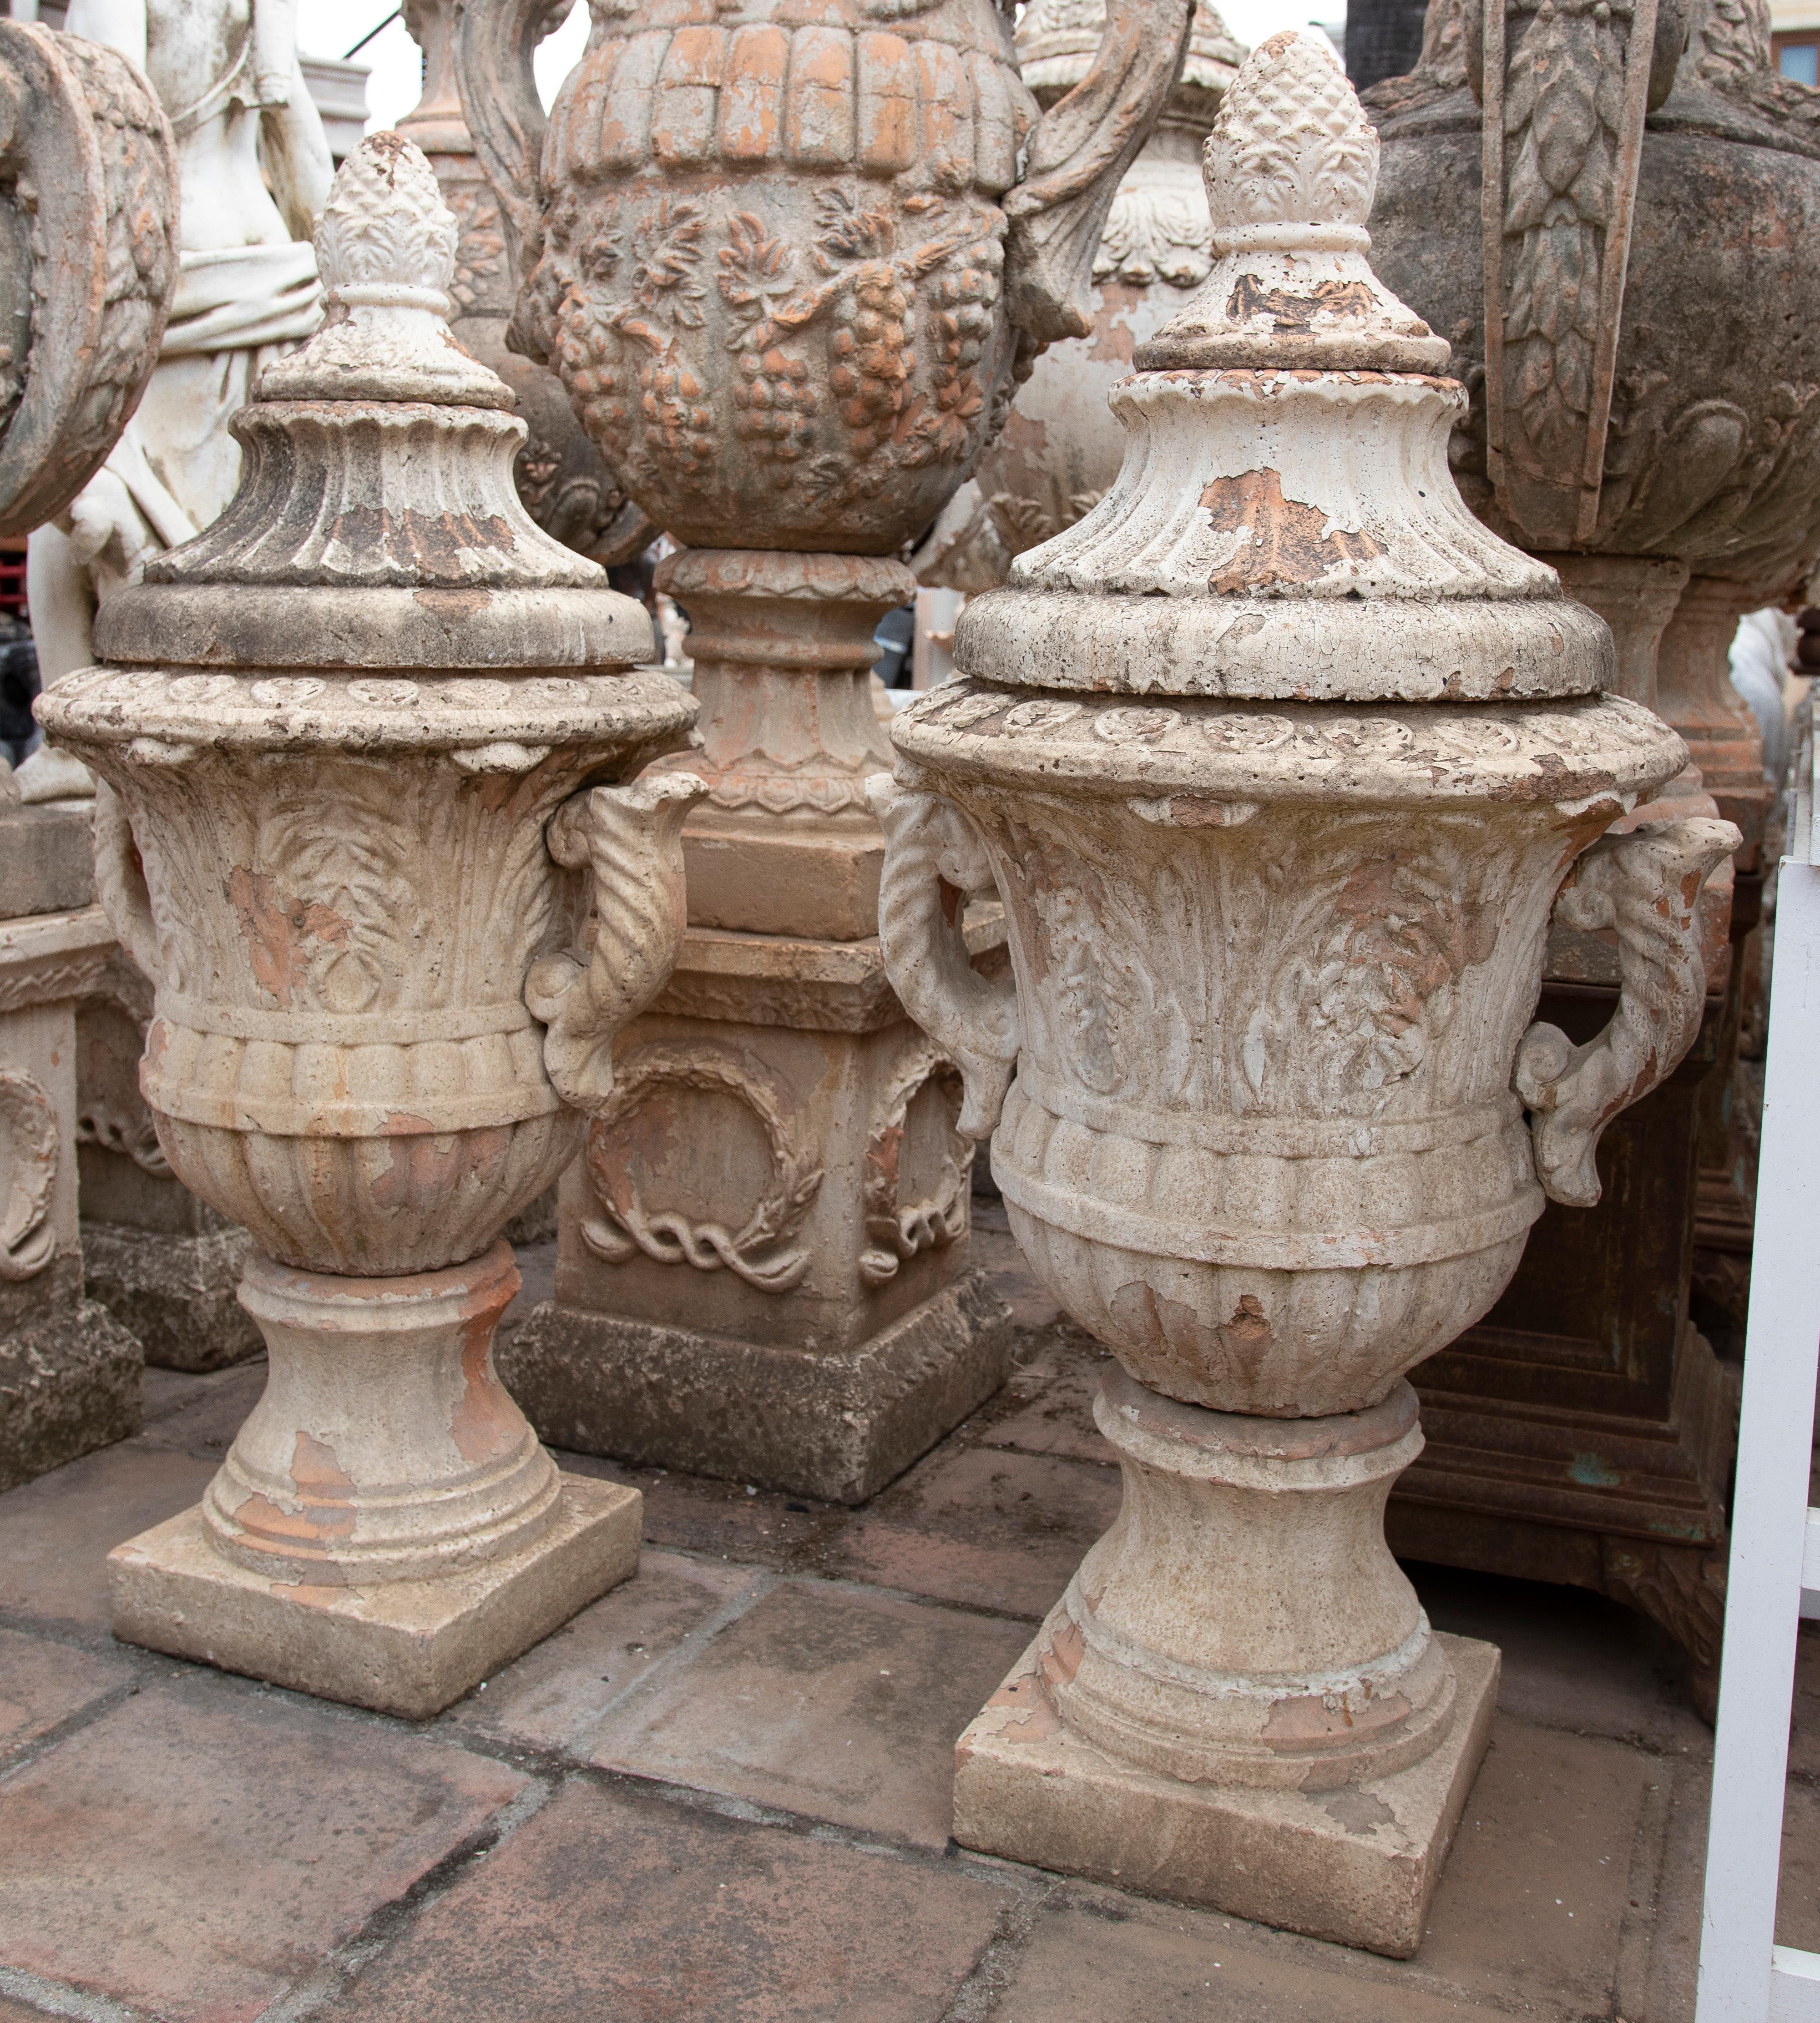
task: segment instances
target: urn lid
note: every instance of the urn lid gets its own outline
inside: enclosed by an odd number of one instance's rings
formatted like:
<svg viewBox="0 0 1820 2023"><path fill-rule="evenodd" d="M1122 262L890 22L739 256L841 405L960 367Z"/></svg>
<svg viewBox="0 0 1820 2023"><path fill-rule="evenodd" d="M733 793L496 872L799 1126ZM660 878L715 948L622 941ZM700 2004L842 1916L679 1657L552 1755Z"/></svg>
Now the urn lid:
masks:
<svg viewBox="0 0 1820 2023"><path fill-rule="evenodd" d="M1020 686L1341 701L1496 701L1596 693L1614 669L1610 635L1600 619L1565 597L1555 571L1493 534L1465 507L1448 466L1448 437L1468 408L1459 382L1441 378L1449 347L1376 278L1367 258L1379 144L1324 34L1273 35L1244 61L1205 145L1215 264L1197 294L1137 353L1137 371L1112 388L1110 403L1127 437L1121 472L1105 497L1076 525L1014 561L1008 586L971 602L956 630L955 662L961 672Z"/></svg>
<svg viewBox="0 0 1820 2023"><path fill-rule="evenodd" d="M423 152L394 132L370 135L341 169L314 237L328 310L321 329L299 350L267 367L252 401L230 424L244 454L239 489L221 518L196 539L147 562L143 578L104 602L94 627L97 652L104 659L211 667L485 668L489 673L623 668L654 657L653 629L642 605L608 588L605 572L538 528L518 499L512 466L527 434L505 382L461 347L448 327L458 229Z"/></svg>
<svg viewBox="0 0 1820 2023"><path fill-rule="evenodd" d="M1097 52L1106 25L1106 0L1032 0L1020 20L1014 38L1021 75L1035 97L1045 108L1085 81ZM1244 51L1210 0L1196 0L1186 58L1163 118L1205 128L1243 59Z"/></svg>

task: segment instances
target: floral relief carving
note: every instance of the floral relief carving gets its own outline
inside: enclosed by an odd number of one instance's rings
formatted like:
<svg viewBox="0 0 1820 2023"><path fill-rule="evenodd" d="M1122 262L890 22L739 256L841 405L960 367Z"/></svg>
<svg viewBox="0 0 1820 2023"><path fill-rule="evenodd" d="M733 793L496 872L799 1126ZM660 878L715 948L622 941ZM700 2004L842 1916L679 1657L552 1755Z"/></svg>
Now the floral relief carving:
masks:
<svg viewBox="0 0 1820 2023"><path fill-rule="evenodd" d="M824 1172L795 1142L789 1127L788 1104L762 1062L742 1051L709 1045L682 1047L658 1043L640 1047L616 1065L614 1090L588 1126L584 1157L601 1214L582 1219L580 1231L589 1250L609 1264L624 1264L641 1253L661 1264L683 1264L705 1272L727 1269L758 1290L782 1293L800 1283L812 1258L807 1246L792 1244L821 1185ZM640 1110L669 1090L730 1096L747 1110L763 1131L771 1161L770 1177L742 1227L732 1231L724 1223L651 1208L643 1197L624 1145ZM661 1128L654 1136L661 1147L666 1134Z"/></svg>

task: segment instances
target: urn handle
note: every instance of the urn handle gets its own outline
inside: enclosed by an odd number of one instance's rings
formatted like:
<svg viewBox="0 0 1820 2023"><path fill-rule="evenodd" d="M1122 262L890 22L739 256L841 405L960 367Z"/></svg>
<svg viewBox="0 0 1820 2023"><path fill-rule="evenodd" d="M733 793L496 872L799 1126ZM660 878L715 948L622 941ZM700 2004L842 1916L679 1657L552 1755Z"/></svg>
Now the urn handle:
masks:
<svg viewBox="0 0 1820 2023"><path fill-rule="evenodd" d="M1621 979L1619 1005L1606 1026L1594 1040L1577 1047L1556 1026L1542 1021L1532 1025L1518 1048L1512 1083L1529 1111L1538 1175L1549 1198L1568 1205L1591 1206L1601 1198L1595 1154L1603 1129L1617 1113L1659 1085L1681 1061L1699 1029L1705 992L1705 967L1697 918L1701 888L1714 868L1740 846L1741 833L1729 821L1701 818L1651 824L1595 843L1579 862L1577 881L1560 894L1555 910L1577 931L1616 930Z"/></svg>
<svg viewBox="0 0 1820 2023"><path fill-rule="evenodd" d="M966 895L997 890L989 858L978 832L956 804L936 794L902 789L885 774L867 780L867 798L884 832L887 845L879 898L880 933L887 974L909 1015L954 1059L962 1076L964 1101L957 1129L973 1140L988 1137L996 1126L1021 1044L1015 987L1010 978L989 980L972 970L959 920Z"/></svg>
<svg viewBox="0 0 1820 2023"><path fill-rule="evenodd" d="M524 996L528 1009L545 1026L544 1064L551 1084L566 1102L591 1114L602 1109L613 1090L612 1047L617 1033L650 1003L670 976L687 920L681 834L684 818L709 788L694 774L664 772L621 786L594 788L566 802L549 823L546 840L552 858L566 867L591 869L593 907L590 943L583 959L566 953L540 958L527 974Z"/></svg>
<svg viewBox="0 0 1820 2023"><path fill-rule="evenodd" d="M515 276L529 273L542 243L536 182L547 122L536 87L533 63L537 46L567 20L576 0L456 0L453 58L465 123L501 209Z"/></svg>
<svg viewBox="0 0 1820 2023"><path fill-rule="evenodd" d="M1119 184L1144 145L1179 77L1188 53L1194 0L1109 0L1100 46L1086 78L1050 109L1027 137L1022 178L1002 199L1009 224L1005 270L1007 304L1013 324L1042 344L1089 335L1093 324L1089 299L1093 263Z"/></svg>
<svg viewBox="0 0 1820 2023"><path fill-rule="evenodd" d="M159 980L158 941L145 872L125 807L112 788L104 781L97 781L92 820L96 891L112 933L140 971L156 985Z"/></svg>

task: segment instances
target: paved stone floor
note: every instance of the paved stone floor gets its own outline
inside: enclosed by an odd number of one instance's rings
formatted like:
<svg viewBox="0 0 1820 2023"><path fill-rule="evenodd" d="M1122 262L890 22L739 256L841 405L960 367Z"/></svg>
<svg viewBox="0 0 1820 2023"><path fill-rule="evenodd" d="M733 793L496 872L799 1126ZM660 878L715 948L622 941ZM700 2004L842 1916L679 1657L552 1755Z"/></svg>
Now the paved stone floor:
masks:
<svg viewBox="0 0 1820 2023"><path fill-rule="evenodd" d="M960 1853L947 1841L953 1744L1115 1506L1117 1479L1086 1413L1100 1353L1061 1324L998 1224L975 1238L1018 1309L1025 1361L1010 1388L867 1509L853 1513L728 1485L567 1458L645 1489L646 1546L639 1575L436 1721L413 1726L115 1646L106 1633L104 1552L196 1498L263 1381L261 1366L199 1379L151 1372L142 1434L0 1498L0 2023L47 2014L108 2023L1436 2023L1500 2018L1679 2023L1690 2018L1711 1737L1679 1696L1672 1652L1642 1620L1591 1597L1523 1584L1412 1568L1437 1625L1496 1639L1506 1655L1500 1715L1419 1958L1403 1964ZM1820 1945L1820 1645L1804 1647L1780 1936ZM547 1247L526 1254L527 1302L551 1269Z"/></svg>

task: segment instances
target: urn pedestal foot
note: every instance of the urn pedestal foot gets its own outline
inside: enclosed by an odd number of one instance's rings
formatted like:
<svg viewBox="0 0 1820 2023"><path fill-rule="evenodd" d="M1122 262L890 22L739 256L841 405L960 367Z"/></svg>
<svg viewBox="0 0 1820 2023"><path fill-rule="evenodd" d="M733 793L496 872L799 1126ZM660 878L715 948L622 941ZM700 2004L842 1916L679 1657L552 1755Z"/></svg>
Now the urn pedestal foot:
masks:
<svg viewBox="0 0 1820 2023"><path fill-rule="evenodd" d="M955 1837L969 1847L1212 1904L1245 1916L1399 1955L1415 1951L1441 1863L1485 1746L1500 1659L1492 1646L1437 1638L1383 1539L1383 1509L1391 1483L1421 1449L1413 1389L1401 1381L1375 1407L1320 1418L1268 1418L1191 1407L1146 1388L1121 1369L1104 1383L1095 1419L1119 1454L1126 1494L1117 1521L1089 1554L1028 1652L961 1739L958 1758Z"/></svg>
<svg viewBox="0 0 1820 2023"><path fill-rule="evenodd" d="M551 1444L853 1504L867 1501L1002 1386L1009 1370L1010 1315L982 1271L969 1271L899 1321L853 1348L829 1352L770 1344L543 1304L515 1333L505 1362L510 1388Z"/></svg>
<svg viewBox="0 0 1820 2023"><path fill-rule="evenodd" d="M561 1475L499 1380L492 1360L496 1323L520 1283L507 1244L462 1267L382 1279L297 1271L255 1253L240 1296L265 1334L272 1363L266 1388L200 1505L116 1549L108 1560L114 1633L123 1640L408 1718L432 1715L635 1570L642 1501L635 1491Z"/></svg>
<svg viewBox="0 0 1820 2023"><path fill-rule="evenodd" d="M964 1847L1138 1891L1203 1905L1264 1923L1404 1959L1417 1952L1438 1877L1489 1740L1501 1661L1495 1645L1441 1633L1436 1638L1457 1683L1453 1721L1441 1744L1416 1765L1368 1783L1313 1791L1188 1783L1118 1761L1064 1729L1039 1687L1037 1668L1042 1637L1029 1648L958 1743L954 1835Z"/></svg>

